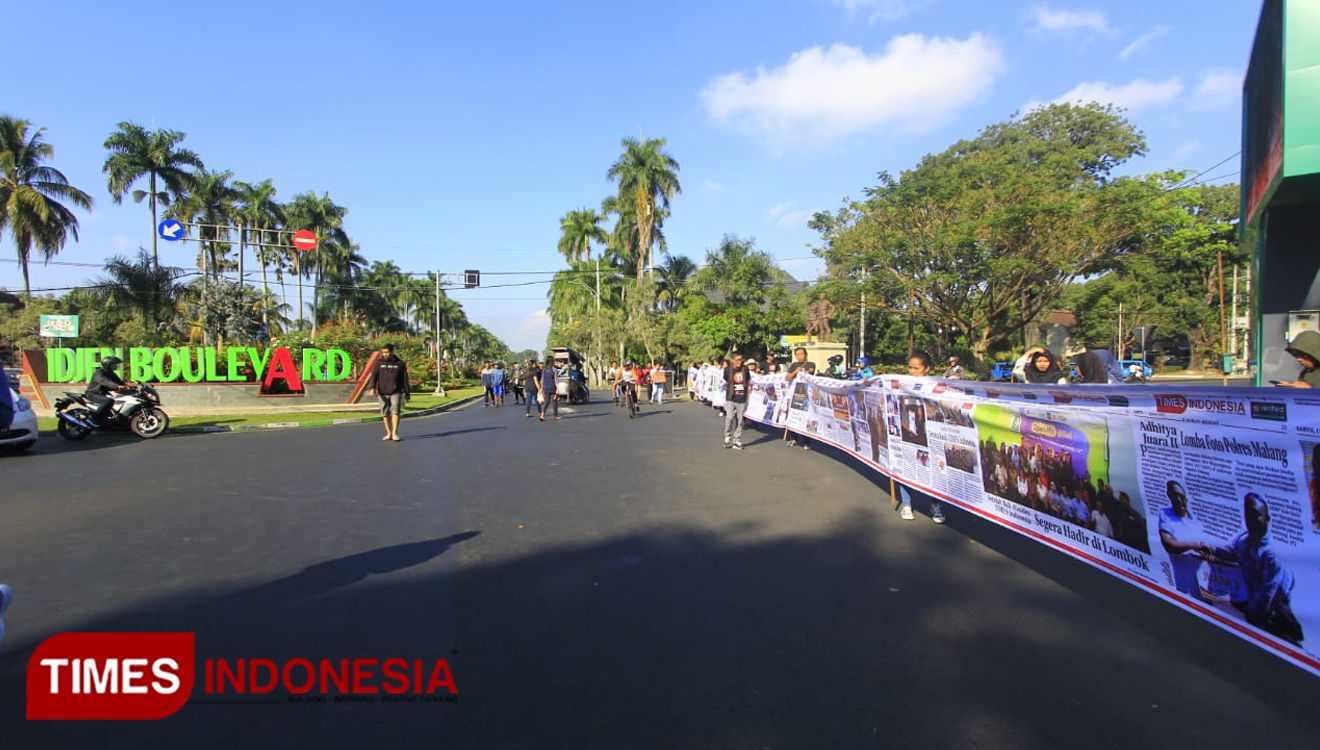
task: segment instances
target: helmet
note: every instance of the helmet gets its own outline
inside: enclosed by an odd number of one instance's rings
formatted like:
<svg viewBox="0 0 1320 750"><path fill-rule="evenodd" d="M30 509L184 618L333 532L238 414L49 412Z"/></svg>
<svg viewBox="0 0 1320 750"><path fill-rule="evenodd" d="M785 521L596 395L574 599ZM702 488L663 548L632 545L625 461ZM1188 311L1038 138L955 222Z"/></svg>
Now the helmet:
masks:
<svg viewBox="0 0 1320 750"><path fill-rule="evenodd" d="M858 357L858 363L862 365L867 365L869 362L868 358L864 356Z"/></svg>
<svg viewBox="0 0 1320 750"><path fill-rule="evenodd" d="M634 366L634 363L630 361L626 361L623 366L630 368Z"/></svg>
<svg viewBox="0 0 1320 750"><path fill-rule="evenodd" d="M105 370L113 371L119 367L123 363L122 359L114 356L110 356L101 360L100 367Z"/></svg>

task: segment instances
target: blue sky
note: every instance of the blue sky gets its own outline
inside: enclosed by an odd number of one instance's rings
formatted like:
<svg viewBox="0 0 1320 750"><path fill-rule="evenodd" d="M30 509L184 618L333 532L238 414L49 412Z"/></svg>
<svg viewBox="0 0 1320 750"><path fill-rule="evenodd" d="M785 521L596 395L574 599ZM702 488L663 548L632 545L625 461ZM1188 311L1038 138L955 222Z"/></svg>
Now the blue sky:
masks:
<svg viewBox="0 0 1320 750"><path fill-rule="evenodd" d="M481 269L484 284L544 281L564 263L555 250L560 218L571 209L596 206L615 189L604 177L625 136L667 139L683 183L665 230L671 252L700 260L728 233L752 238L793 274L810 280L819 271L807 218L862 192L881 170L895 172L1036 102L1093 98L1122 105L1148 138L1151 152L1128 171L1204 170L1239 151L1241 82L1261 4L1250 0L1046 2L1007 0L814 0L640 3L550 2L461 3L273 0L198 4L145 0L132 5L68 0L7 8L7 70L0 77L0 111L42 125L56 152L53 164L96 199L95 210L81 216L81 242L67 246L57 261L94 264L151 244L146 204L111 202L102 173L104 139L120 120L181 131L207 165L253 183L271 177L283 200L311 188L349 208L345 227L369 260L391 259L406 271ZM517 349L545 347L545 284L453 291L472 317ZM33 289L68 287L98 274L97 269L37 264L33 266ZM191 245L160 243L163 263L189 264ZM22 288L17 264L0 261L0 287ZM1236 182L1238 160L1233 158L1203 176ZM0 237L0 260L15 257L8 236Z"/></svg>

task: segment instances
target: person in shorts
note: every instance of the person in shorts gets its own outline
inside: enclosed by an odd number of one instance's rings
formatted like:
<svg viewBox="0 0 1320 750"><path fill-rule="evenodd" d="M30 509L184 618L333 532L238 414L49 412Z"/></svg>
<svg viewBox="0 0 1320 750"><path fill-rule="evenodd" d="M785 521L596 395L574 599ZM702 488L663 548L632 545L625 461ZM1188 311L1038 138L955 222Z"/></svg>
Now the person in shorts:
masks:
<svg viewBox="0 0 1320 750"><path fill-rule="evenodd" d="M410 398L410 388L406 364L394 354L394 345L387 343L381 347L379 356L368 379L367 387L372 394L378 396L381 401L381 414L385 424L386 434L381 440L399 442L398 429L403 403Z"/></svg>

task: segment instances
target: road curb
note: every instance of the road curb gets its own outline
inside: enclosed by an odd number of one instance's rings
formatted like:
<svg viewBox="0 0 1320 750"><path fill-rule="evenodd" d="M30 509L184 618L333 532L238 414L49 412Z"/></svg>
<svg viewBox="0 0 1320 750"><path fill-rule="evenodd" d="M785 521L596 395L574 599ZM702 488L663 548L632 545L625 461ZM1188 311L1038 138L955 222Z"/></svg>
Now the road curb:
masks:
<svg viewBox="0 0 1320 750"><path fill-rule="evenodd" d="M279 430L380 422L380 415L374 415L369 417L329 419L297 422L277 422L232 426L187 426L169 429L168 434L209 434L256 431ZM466 405L482 398L480 393L433 408L401 415L401 419L417 418L434 415Z"/></svg>

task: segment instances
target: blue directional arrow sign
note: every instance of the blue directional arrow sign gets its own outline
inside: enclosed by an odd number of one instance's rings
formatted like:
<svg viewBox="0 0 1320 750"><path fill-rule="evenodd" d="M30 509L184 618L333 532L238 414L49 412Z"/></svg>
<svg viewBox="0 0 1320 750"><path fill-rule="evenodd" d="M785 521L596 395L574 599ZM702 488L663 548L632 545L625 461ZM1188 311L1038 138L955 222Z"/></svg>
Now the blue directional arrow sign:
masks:
<svg viewBox="0 0 1320 750"><path fill-rule="evenodd" d="M170 241L176 241L182 239L186 233L184 226L177 220L169 219L162 222L158 225L158 233L161 238Z"/></svg>

